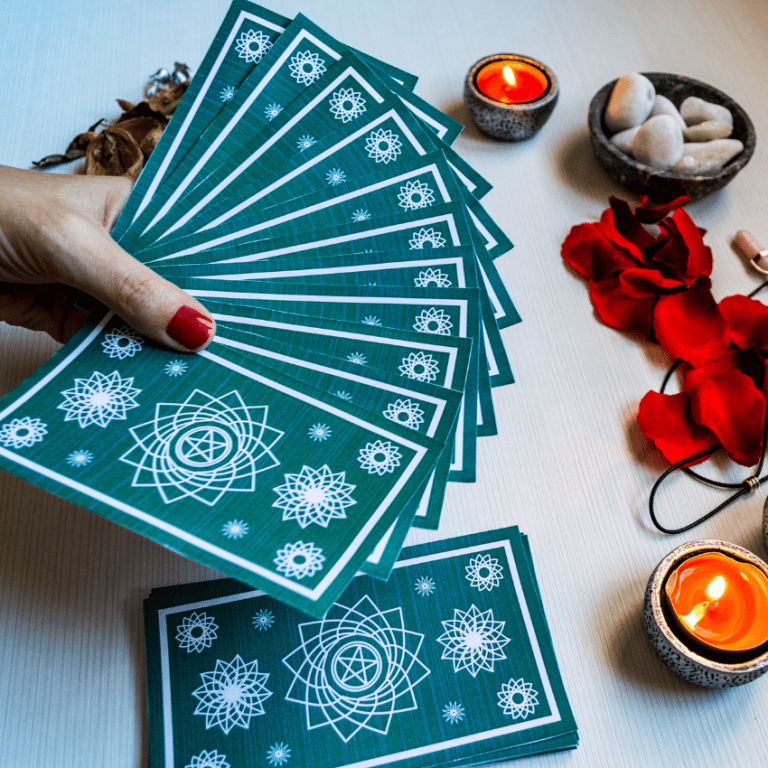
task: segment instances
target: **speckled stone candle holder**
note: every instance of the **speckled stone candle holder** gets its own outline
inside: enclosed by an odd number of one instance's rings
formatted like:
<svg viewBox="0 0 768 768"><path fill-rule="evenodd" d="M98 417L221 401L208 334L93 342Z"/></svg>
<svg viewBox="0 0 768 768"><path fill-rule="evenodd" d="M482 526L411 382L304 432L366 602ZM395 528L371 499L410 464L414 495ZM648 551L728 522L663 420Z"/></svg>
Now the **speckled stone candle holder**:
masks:
<svg viewBox="0 0 768 768"><path fill-rule="evenodd" d="M737 686L750 682L768 671L768 651L737 663L728 663L713 660L690 649L671 628L663 601L663 589L668 576L684 561L696 555L713 551L722 553L751 564L768 576L768 564L747 550L734 544L717 540L698 540L681 545L664 558L651 575L646 588L644 610L645 625L653 648L662 660L675 674L696 685L711 688L723 688Z"/></svg>
<svg viewBox="0 0 768 768"><path fill-rule="evenodd" d="M480 131L494 138L506 141L521 141L529 138L539 131L551 115L559 96L559 86L555 74L545 65L531 58L515 54L497 54L482 59L475 63L467 74L464 90L464 102L473 121ZM548 87L542 95L534 100L522 103L503 103L487 96L479 90L477 83L477 74L491 62L513 59L529 64L539 70L548 79Z"/></svg>

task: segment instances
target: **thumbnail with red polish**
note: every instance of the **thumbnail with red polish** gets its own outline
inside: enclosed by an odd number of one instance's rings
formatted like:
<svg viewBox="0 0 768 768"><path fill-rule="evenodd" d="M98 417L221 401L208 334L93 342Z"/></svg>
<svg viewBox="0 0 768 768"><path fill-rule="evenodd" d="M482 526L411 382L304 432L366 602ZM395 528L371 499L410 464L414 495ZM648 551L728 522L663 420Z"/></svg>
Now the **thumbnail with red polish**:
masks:
<svg viewBox="0 0 768 768"><path fill-rule="evenodd" d="M189 306L181 306L169 323L166 329L167 334L173 339L190 350L195 350L202 346L208 341L213 324L211 319Z"/></svg>

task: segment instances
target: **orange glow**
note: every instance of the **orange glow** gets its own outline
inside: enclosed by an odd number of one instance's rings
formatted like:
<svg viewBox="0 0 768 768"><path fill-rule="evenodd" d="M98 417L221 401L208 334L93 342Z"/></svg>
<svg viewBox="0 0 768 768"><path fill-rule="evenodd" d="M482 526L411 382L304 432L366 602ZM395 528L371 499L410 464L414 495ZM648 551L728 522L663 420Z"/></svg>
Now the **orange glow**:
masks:
<svg viewBox="0 0 768 768"><path fill-rule="evenodd" d="M478 73L476 79L477 87L485 96L499 102L509 104L522 104L538 100L548 91L550 84L546 75L537 67L525 61L510 58L493 61L482 68Z"/></svg>
<svg viewBox="0 0 768 768"><path fill-rule="evenodd" d="M682 633L681 639L691 636L712 649L727 652L741 652L756 649L768 643L768 577L759 569L751 564L740 561L719 552L707 552L684 561L671 573L664 587L667 602Z"/></svg>

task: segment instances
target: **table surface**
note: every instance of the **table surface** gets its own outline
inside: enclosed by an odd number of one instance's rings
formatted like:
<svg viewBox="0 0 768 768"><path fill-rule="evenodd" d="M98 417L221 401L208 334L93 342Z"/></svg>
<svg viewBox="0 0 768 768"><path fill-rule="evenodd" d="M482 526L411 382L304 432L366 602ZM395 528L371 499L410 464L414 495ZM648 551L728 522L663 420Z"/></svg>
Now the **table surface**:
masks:
<svg viewBox="0 0 768 768"><path fill-rule="evenodd" d="M582 741L575 752L531 758L539 766L765 765L764 735L768 729L768 679L723 692L696 688L674 677L651 652L642 624L642 593L652 569L674 547L692 538L724 538L765 557L760 528L764 492L748 496L693 532L672 537L660 536L648 522L648 492L665 463L639 432L635 419L638 400L657 386L669 361L662 350L598 323L584 283L561 262L560 245L572 225L597 219L611 194L623 193L599 168L590 151L585 117L591 96L603 84L627 71L665 71L689 75L726 91L748 111L760 137L768 137L764 90L768 65L768 4L762 0L645 0L540 0L536 3L348 0L267 3L289 17L301 11L339 38L421 76L415 92L467 126L454 148L496 187L483 202L516 245L496 263L524 321L503 333L518 383L493 392L500 435L479 441L477 483L449 485L440 530L412 532L409 544L518 523L529 538L559 661ZM212 578L218 574L4 473L0 489L0 766L145 766L147 742L141 601L152 587ZM96 0L1 0L0 163L27 168L32 160L64 149L72 137L103 117L117 117L116 97L138 100L147 75L178 60L198 66L227 8L227 0L131 0L121 3ZM546 62L560 78L561 99L543 132L528 142L507 145L484 138L470 123L461 99L463 77L474 60L499 51L521 52ZM731 239L743 227L768 243L768 155L762 138L751 161L729 187L687 207L714 252L713 287L717 298L754 289L760 278L732 250ZM3 325L0 329L0 393L6 393L45 362L57 346L46 337ZM693 519L720 499L716 492L676 477L663 494L660 514L672 525Z"/></svg>

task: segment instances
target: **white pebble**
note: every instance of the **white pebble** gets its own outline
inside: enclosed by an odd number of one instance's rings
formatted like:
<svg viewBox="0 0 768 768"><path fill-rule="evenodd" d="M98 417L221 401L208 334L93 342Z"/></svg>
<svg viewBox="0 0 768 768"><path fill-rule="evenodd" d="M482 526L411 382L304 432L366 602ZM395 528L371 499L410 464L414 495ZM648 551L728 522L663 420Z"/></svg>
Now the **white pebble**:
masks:
<svg viewBox="0 0 768 768"><path fill-rule="evenodd" d="M632 143L631 149L633 157L640 162L661 170L669 169L679 161L683 154L683 143L682 130L672 117L668 115L658 115L645 121L636 134Z"/></svg>
<svg viewBox="0 0 768 768"><path fill-rule="evenodd" d="M701 142L719 139L727 138L731 135L733 128L732 124L728 122L716 120L708 120L688 127L683 130L683 136L685 141L692 142Z"/></svg>
<svg viewBox="0 0 768 768"><path fill-rule="evenodd" d="M740 140L726 138L700 143L683 143L683 157L670 169L674 172L684 174L694 175L711 173L718 170L743 150L743 144Z"/></svg>
<svg viewBox="0 0 768 768"><path fill-rule="evenodd" d="M678 110L672 102L665 96L658 94L657 93L653 109L650 114L651 117L663 114L667 114L673 117L683 130L686 128L686 123Z"/></svg>
<svg viewBox="0 0 768 768"><path fill-rule="evenodd" d="M611 133L617 132L640 125L648 117L655 102L655 89L651 82L645 77L638 73L629 73L619 78L613 89L607 104L604 117L606 126Z"/></svg>
<svg viewBox="0 0 768 768"><path fill-rule="evenodd" d="M688 97L682 103L680 109L680 113L688 126L694 125L702 122L716 120L733 124L733 117L728 109L720 105L708 102L698 97Z"/></svg>
<svg viewBox="0 0 768 768"><path fill-rule="evenodd" d="M610 137L610 141L621 151L627 154L631 155L632 151L631 148L632 142L635 136L640 129L640 126L636 126L614 134Z"/></svg>

